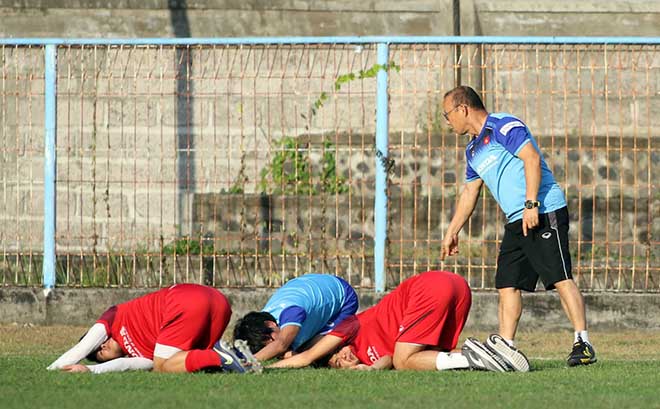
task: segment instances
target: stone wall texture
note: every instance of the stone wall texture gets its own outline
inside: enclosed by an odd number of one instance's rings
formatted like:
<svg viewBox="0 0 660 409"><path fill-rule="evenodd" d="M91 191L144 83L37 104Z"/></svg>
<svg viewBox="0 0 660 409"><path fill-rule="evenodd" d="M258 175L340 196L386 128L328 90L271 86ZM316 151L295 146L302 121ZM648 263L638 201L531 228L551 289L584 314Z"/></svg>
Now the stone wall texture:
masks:
<svg viewBox="0 0 660 409"><path fill-rule="evenodd" d="M143 290L127 289L61 289L51 293L46 297L41 290L21 288L0 288L0 324L70 325L83 326L90 325L109 307L147 293ZM643 330L660 330L660 305L659 298L652 294L589 293L585 297L589 319L590 329L600 331L610 331L630 329ZM565 330L569 335L572 329L561 308L560 302L555 293L529 294L524 297L525 307L521 319L520 330ZM497 328L497 295L489 292L475 292L469 317L464 332L468 334L472 331L496 332ZM221 289L231 302L233 313L229 328L233 327L235 321L250 311L260 310L273 291L243 289L239 290ZM383 296L370 292L359 292L360 310L364 310L374 304Z"/></svg>

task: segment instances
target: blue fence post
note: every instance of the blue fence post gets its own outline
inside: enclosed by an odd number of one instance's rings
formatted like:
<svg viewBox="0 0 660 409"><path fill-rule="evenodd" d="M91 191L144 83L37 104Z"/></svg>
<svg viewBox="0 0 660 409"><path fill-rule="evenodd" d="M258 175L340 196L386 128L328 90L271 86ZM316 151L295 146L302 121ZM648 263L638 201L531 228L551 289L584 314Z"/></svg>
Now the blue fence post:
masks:
<svg viewBox="0 0 660 409"><path fill-rule="evenodd" d="M379 69L377 76L376 132L376 145L375 206L374 210L375 226L374 251L375 285L375 292L384 292L386 283L385 262L385 248L387 236L387 183L388 161L388 119L389 115L388 108L388 72L384 69ZM389 52L389 47L387 43L377 43L377 63L382 67L388 66Z"/></svg>
<svg viewBox="0 0 660 409"><path fill-rule="evenodd" d="M45 45L45 104L44 179L44 243L43 266L43 279L44 291L46 296L55 285L55 234L56 212L55 187L56 179L56 129L57 121L56 92L57 46L53 44Z"/></svg>

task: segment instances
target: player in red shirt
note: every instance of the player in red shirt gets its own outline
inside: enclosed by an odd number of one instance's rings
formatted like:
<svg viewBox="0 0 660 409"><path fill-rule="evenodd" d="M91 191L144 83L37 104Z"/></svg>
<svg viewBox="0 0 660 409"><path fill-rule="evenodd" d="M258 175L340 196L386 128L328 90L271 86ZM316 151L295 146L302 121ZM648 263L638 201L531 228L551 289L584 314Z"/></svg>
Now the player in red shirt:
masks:
<svg viewBox="0 0 660 409"><path fill-rule="evenodd" d="M498 354L475 339L468 338L461 353L450 353L456 346L461 332L467 319L471 303L470 288L463 278L453 273L441 271L428 271L414 276L404 281L376 305L345 321L308 350L272 365L272 367L300 367L305 366L342 348L330 357L328 364L335 368L440 370L449 369L479 369L503 372L512 369Z"/></svg>
<svg viewBox="0 0 660 409"><path fill-rule="evenodd" d="M108 309L77 344L49 366L49 370L59 369L70 372L91 372L98 373L138 369L152 369L159 372L191 372L218 369L240 372L245 372L249 369L260 369L258 365L252 368L255 361L251 355L243 357L244 351L236 351L219 340L224 332L231 317L231 307L226 297L214 288L193 284L177 284L151 293ZM100 365L81 365L77 363L86 357Z"/></svg>

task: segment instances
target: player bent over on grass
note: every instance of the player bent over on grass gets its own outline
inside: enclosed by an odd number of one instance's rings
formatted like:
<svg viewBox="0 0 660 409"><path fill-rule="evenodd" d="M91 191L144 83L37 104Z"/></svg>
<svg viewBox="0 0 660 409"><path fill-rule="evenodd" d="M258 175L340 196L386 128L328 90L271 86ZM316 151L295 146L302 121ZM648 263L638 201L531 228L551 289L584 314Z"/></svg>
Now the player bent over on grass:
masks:
<svg viewBox="0 0 660 409"><path fill-rule="evenodd" d="M274 293L261 312L251 312L237 322L234 332L234 338L246 340L255 357L261 361L281 356L289 351L298 351L309 347L323 335L327 333L346 318L356 313L358 308L358 298L353 288L344 280L333 275L317 274L307 274L288 281Z"/></svg>
<svg viewBox="0 0 660 409"><path fill-rule="evenodd" d="M231 307L226 297L214 288L193 284L178 284L108 308L77 344L51 364L47 369L71 372L86 372L99 373L132 370L153 370L159 372L195 372L200 370L241 372L258 371L262 368L247 349L237 342L237 351L220 340L231 317ZM77 364L86 357L98 365L85 365Z"/></svg>
<svg viewBox="0 0 660 409"><path fill-rule="evenodd" d="M451 352L456 346L461 332L467 319L471 304L470 288L464 279L458 275L443 271L430 271L413 276L406 280L374 306L346 320L308 350L276 363L270 367L304 367L332 353L328 363L333 368L423 370L476 369L503 372L511 369L501 357L474 338L467 338L461 353Z"/></svg>

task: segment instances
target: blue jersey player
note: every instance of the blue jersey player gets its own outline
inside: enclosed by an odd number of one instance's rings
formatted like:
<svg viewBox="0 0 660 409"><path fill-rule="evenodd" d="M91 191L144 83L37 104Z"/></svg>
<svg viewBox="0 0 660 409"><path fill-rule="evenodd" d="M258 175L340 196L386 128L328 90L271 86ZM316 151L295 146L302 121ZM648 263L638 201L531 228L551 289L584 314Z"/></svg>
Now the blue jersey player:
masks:
<svg viewBox="0 0 660 409"><path fill-rule="evenodd" d="M482 185L486 185L505 214L507 222L498 257L495 283L499 294L499 336L490 337L486 344L502 353L518 354L513 342L522 310L521 290L534 292L539 277L547 290L557 289L563 307L575 330L573 349L566 362L571 366L596 363L595 352L588 339L584 301L580 291L572 278L568 239L569 220L566 200L562 191L542 157L538 146L528 127L519 119L507 113L487 113L480 96L471 87L459 86L446 93L443 100L443 116L457 134L468 134L471 138L466 148L466 183L460 195L455 212L442 243L441 258L458 253L458 235L475 208Z"/></svg>
<svg viewBox="0 0 660 409"><path fill-rule="evenodd" d="M344 280L333 275L315 274L307 274L289 281L274 293L261 312L251 312L237 322L234 332L234 338L246 340L255 357L261 361L281 356L288 351L296 351L313 343L316 337L329 332L344 319L356 313L358 308L358 298L352 287Z"/></svg>

